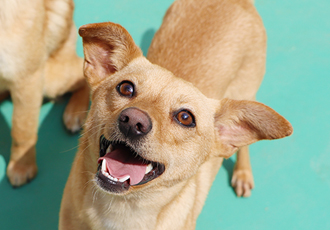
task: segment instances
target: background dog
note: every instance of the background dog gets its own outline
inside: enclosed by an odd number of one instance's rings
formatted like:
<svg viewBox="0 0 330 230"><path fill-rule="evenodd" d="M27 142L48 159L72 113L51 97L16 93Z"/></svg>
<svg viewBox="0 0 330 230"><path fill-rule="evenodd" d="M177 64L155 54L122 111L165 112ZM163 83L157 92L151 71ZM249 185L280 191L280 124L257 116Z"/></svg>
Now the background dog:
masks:
<svg viewBox="0 0 330 230"><path fill-rule="evenodd" d="M12 186L20 186L32 179L36 175L37 171L35 152L35 145L37 140L38 118L43 96L54 98L67 92L75 91L65 111L64 120L66 127L73 132L79 130L86 115L83 111L88 110L89 98L89 90L84 80L82 70L82 59L78 58L75 51L76 31L72 18L73 12L73 2L69 0L54 1L48 0L36 0L23 2L16 0L5 0L1 2L0 17L0 26L2 35L0 37L0 99L4 98L10 93L14 107L12 122L12 144L10 161L7 168L7 175Z"/></svg>
<svg viewBox="0 0 330 230"><path fill-rule="evenodd" d="M259 86L264 72L265 44L265 35L261 20L250 1L237 1L233 4L227 1L210 1L206 4L190 1L177 1L167 12L163 24L152 43L148 56L151 61L165 67L175 73L176 77L169 71L146 60L126 30L117 24L110 23L90 24L80 28L80 34L83 38L85 58L85 75L92 90L92 105L84 129L84 134L65 189L61 207L60 222L60 229L194 229L196 220L201 210L212 182L223 160L240 150L239 158L235 170L233 183L239 195L248 195L253 184L246 146L259 140L281 138L292 134L292 128L289 122L270 108L260 103L252 101ZM222 99L225 97L248 99L244 100Z"/></svg>

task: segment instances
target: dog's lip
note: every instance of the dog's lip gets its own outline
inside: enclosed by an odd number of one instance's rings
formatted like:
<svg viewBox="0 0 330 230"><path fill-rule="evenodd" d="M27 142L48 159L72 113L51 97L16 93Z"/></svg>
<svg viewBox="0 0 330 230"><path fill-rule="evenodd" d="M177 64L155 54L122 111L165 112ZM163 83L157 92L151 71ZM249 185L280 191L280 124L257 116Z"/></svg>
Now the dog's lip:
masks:
<svg viewBox="0 0 330 230"><path fill-rule="evenodd" d="M98 161L98 170L96 176L97 182L100 187L110 192L117 193L121 193L127 191L132 185L133 187L145 184L159 177L165 170L165 166L161 163L148 160L142 157L131 147L127 145L127 143L118 141L114 142L107 140L103 134L100 138L100 157ZM112 169L117 170L118 166L122 172L112 170Z"/></svg>

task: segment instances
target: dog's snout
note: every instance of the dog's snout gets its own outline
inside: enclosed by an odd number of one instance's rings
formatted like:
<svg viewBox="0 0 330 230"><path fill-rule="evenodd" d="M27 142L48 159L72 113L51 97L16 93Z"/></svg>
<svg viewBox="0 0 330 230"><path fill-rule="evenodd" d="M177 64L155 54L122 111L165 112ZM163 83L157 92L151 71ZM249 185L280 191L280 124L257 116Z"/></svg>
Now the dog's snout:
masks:
<svg viewBox="0 0 330 230"><path fill-rule="evenodd" d="M150 118L147 113L144 112L137 108L131 107L133 108L128 108L122 111L118 119L118 123L120 131L127 137L130 138L135 138L143 136L150 132L152 128L152 123Z"/></svg>

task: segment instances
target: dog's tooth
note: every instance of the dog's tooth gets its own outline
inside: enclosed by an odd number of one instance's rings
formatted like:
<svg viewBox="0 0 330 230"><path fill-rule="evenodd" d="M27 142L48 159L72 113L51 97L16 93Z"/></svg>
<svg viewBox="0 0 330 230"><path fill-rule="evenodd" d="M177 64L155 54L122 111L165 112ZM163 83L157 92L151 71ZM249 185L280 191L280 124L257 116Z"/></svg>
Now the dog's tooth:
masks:
<svg viewBox="0 0 330 230"><path fill-rule="evenodd" d="M128 176L126 176L117 180L121 181L119 182L123 182L129 179L130 178L129 174Z"/></svg>
<svg viewBox="0 0 330 230"><path fill-rule="evenodd" d="M118 179L113 177L107 172L103 172L104 175L109 179L116 182L118 181Z"/></svg>
<svg viewBox="0 0 330 230"><path fill-rule="evenodd" d="M147 166L145 174L149 173L153 168L152 164L151 163Z"/></svg>
<svg viewBox="0 0 330 230"><path fill-rule="evenodd" d="M103 172L107 172L106 164L106 160L104 159L103 158L102 165L102 170Z"/></svg>
<svg viewBox="0 0 330 230"><path fill-rule="evenodd" d="M106 175L108 176L108 178L114 181L118 181L118 179L114 177L113 178L110 174Z"/></svg>

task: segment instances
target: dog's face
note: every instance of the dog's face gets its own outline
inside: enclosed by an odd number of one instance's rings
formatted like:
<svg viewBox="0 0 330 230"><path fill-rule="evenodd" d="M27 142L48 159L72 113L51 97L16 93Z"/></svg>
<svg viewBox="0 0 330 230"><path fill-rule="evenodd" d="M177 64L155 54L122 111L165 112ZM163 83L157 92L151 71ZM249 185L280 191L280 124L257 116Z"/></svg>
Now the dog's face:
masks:
<svg viewBox="0 0 330 230"><path fill-rule="evenodd" d="M175 77L168 71L149 62L144 57L139 57L128 64L125 68L106 79L94 90L91 110L93 127L98 127L97 135L92 137L94 142L99 139L99 145L94 148L99 148L99 154L97 180L101 188L110 192L120 193L148 186L156 183L162 185L184 180L192 176L209 155L214 141L214 125L215 101L207 98L190 84Z"/></svg>
<svg viewBox="0 0 330 230"><path fill-rule="evenodd" d="M85 129L90 147L93 151L94 166L96 175L96 183L104 191L114 194L125 194L139 190L143 190L155 186L163 186L168 187L192 177L197 171L200 165L210 157L229 157L240 147L254 142L261 139L271 139L283 137L291 134L292 130L290 124L273 110L259 103L254 102L227 100L219 101L207 98L196 88L191 84L174 76L171 72L151 63L144 58L125 29L118 25L109 23L87 25L79 29L84 40L85 64L85 74L92 90L92 103Z"/></svg>

